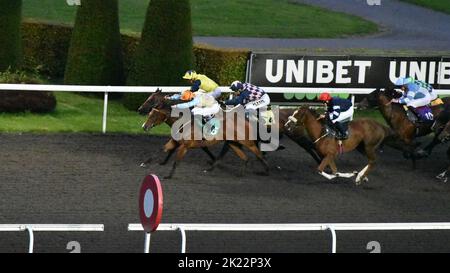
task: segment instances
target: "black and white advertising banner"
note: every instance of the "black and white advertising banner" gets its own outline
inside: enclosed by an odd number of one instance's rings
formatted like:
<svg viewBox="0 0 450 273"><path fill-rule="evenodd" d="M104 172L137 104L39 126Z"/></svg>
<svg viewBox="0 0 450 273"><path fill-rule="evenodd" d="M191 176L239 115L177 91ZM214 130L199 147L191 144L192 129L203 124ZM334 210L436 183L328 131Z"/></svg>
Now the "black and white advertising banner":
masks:
<svg viewBox="0 0 450 273"><path fill-rule="evenodd" d="M343 97L348 96L349 90L356 89L366 90L393 86L393 82L399 77L410 76L431 84L437 90L450 91L450 57L397 57L363 56L310 56L267 54L252 54L249 81L255 85L267 87L281 87L314 88L318 92L331 91L338 92L342 88ZM274 101L306 98L314 99L317 94L305 94L301 93L289 94L285 93Z"/></svg>

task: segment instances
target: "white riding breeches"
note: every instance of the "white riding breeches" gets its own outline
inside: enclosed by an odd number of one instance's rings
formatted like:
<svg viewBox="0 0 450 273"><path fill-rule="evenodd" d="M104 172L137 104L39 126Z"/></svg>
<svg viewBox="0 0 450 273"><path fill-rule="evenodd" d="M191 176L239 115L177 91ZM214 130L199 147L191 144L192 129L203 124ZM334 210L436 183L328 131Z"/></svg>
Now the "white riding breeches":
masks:
<svg viewBox="0 0 450 273"><path fill-rule="evenodd" d="M334 123L339 122L340 122L348 120L349 121L353 118L354 110L353 106L346 111L342 112L341 112L337 118L331 121ZM331 112L330 115L331 116L332 116Z"/></svg>
<svg viewBox="0 0 450 273"><path fill-rule="evenodd" d="M211 106L202 108L198 107L193 108L192 111L193 115L209 116L217 113L220 111L220 107L218 103L216 103Z"/></svg>
<svg viewBox="0 0 450 273"><path fill-rule="evenodd" d="M268 106L270 103L270 98L268 94L265 94L259 99L248 103L243 107L247 110L255 110L264 107Z"/></svg>

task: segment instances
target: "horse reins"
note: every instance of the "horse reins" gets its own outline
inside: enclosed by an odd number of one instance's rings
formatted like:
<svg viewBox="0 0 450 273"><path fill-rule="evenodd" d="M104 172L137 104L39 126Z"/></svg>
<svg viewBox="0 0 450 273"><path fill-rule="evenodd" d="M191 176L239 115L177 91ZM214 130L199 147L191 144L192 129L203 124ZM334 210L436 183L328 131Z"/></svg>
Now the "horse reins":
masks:
<svg viewBox="0 0 450 273"><path fill-rule="evenodd" d="M319 141L325 137L329 135L329 132L326 132L325 134L321 136L312 143L315 144ZM290 122L291 121L295 123L293 124L297 124L298 123L298 119L293 116L289 116L288 118ZM287 124L286 122L285 127Z"/></svg>

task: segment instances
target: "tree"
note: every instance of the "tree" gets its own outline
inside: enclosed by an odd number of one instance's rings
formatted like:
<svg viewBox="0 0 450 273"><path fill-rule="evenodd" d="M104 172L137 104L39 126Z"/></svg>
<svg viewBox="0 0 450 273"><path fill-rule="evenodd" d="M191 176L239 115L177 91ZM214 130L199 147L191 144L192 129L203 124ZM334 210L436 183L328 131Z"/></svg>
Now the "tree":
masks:
<svg viewBox="0 0 450 273"><path fill-rule="evenodd" d="M182 78L183 74L193 66L193 47L191 17L190 0L151 0L148 7L145 22L142 33L141 41L136 51L133 63L127 81L127 85L154 85L158 86L169 85L184 85L188 84ZM126 94L125 106L135 110L139 103L145 100L146 94Z"/></svg>
<svg viewBox="0 0 450 273"><path fill-rule="evenodd" d="M8 69L8 67L15 69L19 67L22 58L21 35L20 27L21 21L22 0L0 0L0 71L4 71Z"/></svg>
<svg viewBox="0 0 450 273"><path fill-rule="evenodd" d="M83 0L78 8L69 50L64 82L68 84L112 85L120 85L124 84L124 76L121 40L118 16L118 0Z"/></svg>

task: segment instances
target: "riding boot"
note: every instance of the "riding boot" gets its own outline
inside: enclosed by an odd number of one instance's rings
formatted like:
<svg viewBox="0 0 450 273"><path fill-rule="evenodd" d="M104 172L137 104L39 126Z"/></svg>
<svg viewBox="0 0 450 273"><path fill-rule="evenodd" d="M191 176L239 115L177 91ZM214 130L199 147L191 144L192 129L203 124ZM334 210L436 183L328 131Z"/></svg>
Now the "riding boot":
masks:
<svg viewBox="0 0 450 273"><path fill-rule="evenodd" d="M339 134L339 137L337 137L341 140L344 140L348 138L348 131L346 127L348 127L343 124L344 123L336 122L334 125L337 130Z"/></svg>
<svg viewBox="0 0 450 273"><path fill-rule="evenodd" d="M420 117L418 113L415 108L411 106L407 106L408 111L407 112L407 116L410 121L414 123L421 122Z"/></svg>

